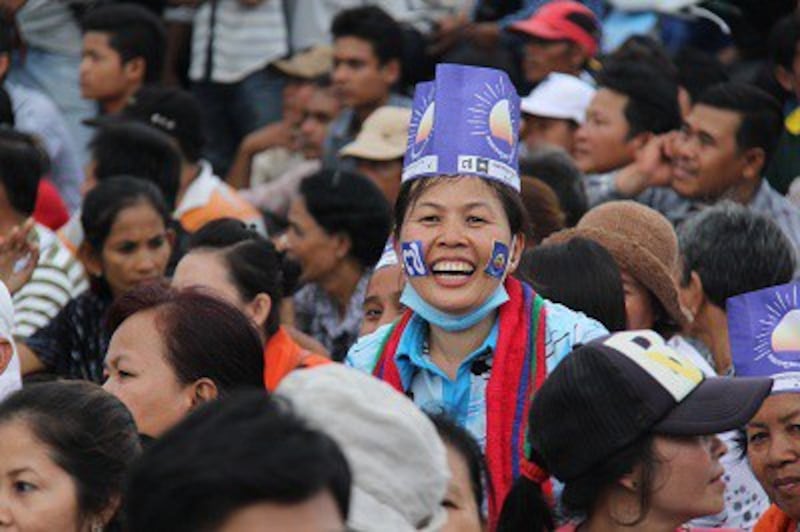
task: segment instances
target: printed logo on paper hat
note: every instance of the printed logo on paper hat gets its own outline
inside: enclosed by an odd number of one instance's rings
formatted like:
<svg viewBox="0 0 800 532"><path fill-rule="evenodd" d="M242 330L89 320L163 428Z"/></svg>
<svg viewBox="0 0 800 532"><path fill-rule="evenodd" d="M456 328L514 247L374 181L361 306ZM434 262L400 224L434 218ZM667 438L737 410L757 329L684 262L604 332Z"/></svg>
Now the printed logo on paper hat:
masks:
<svg viewBox="0 0 800 532"><path fill-rule="evenodd" d="M475 175L499 181L519 191L520 187L518 172L518 134L520 121L519 98L507 75L501 71L488 68L443 64L437 66L436 77L433 82L419 83L416 88L407 148L404 162L403 181L433 175Z"/></svg>
<svg viewBox="0 0 800 532"><path fill-rule="evenodd" d="M788 284L768 288L729 298L727 302L727 309L731 350L737 376L772 376L784 373L800 372L800 283L793 282Z"/></svg>

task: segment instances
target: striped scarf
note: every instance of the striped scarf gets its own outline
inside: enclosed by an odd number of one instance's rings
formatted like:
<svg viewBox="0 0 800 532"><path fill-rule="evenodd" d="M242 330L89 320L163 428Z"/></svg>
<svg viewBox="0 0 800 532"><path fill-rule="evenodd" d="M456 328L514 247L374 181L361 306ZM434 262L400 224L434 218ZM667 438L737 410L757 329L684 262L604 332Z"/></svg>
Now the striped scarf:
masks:
<svg viewBox="0 0 800 532"><path fill-rule="evenodd" d="M510 277L504 283L510 299L499 308L499 333L490 376L486 390L486 447L485 452L489 482L488 499L490 529L494 529L504 500L516 478L521 474L537 482L545 482L547 474L526 458L528 412L533 392L540 387L546 376L545 346L546 316L544 300L528 285ZM406 393L395 360L397 349L404 331L413 314L408 310L386 336L379 350L373 374L402 392Z"/></svg>

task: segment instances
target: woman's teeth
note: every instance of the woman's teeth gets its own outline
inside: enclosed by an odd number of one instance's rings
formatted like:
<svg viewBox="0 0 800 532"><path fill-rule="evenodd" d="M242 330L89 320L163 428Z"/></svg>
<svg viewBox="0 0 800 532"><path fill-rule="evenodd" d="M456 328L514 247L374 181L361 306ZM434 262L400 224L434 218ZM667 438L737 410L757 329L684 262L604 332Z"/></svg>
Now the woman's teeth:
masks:
<svg viewBox="0 0 800 532"><path fill-rule="evenodd" d="M437 275L470 275L475 271L472 265L466 262L460 261L442 261L435 264L432 268L432 272Z"/></svg>

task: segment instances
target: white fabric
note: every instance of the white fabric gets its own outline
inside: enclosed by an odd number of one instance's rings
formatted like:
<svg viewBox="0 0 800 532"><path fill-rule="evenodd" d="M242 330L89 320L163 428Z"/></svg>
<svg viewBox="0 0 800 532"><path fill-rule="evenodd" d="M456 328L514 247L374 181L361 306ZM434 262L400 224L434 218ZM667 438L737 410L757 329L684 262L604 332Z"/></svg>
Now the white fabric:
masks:
<svg viewBox="0 0 800 532"><path fill-rule="evenodd" d="M352 501L348 526L362 532L403 532L439 530L446 519L446 512L442 505L449 478L445 449L432 423L412 401L389 385L367 374L340 364L330 364L315 368L292 372L279 385L277 393L290 399L299 414L332 437L339 445L346 456L353 472Z"/></svg>
<svg viewBox="0 0 800 532"><path fill-rule="evenodd" d="M0 401L15 391L20 389L22 385L21 378L20 363L12 333L14 325L14 311L11 296L4 283L0 281L0 338L7 341L11 344L13 351L11 360L2 373L0 373Z"/></svg>
<svg viewBox="0 0 800 532"><path fill-rule="evenodd" d="M575 76L559 73L552 73L535 88L534 88L528 96L521 99L520 105L522 113L549 118L572 120L579 124L584 123L586 111L596 91L592 85Z"/></svg>

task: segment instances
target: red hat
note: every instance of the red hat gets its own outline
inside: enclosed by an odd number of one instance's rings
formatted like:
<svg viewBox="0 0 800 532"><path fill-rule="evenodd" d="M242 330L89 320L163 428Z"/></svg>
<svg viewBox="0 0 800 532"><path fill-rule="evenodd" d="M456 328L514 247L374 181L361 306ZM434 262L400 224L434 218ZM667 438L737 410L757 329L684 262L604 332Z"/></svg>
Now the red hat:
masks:
<svg viewBox="0 0 800 532"><path fill-rule="evenodd" d="M536 11L530 18L512 24L510 30L546 40L568 40L578 44L589 56L593 56L597 53L600 31L600 26L593 12L585 6L575 1L566 0L549 2Z"/></svg>

